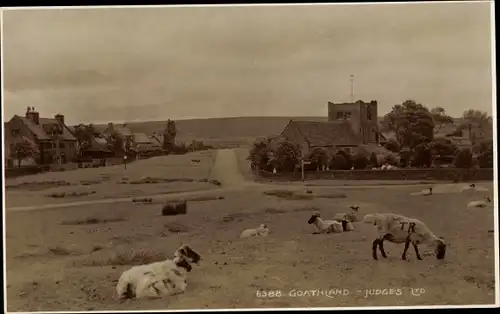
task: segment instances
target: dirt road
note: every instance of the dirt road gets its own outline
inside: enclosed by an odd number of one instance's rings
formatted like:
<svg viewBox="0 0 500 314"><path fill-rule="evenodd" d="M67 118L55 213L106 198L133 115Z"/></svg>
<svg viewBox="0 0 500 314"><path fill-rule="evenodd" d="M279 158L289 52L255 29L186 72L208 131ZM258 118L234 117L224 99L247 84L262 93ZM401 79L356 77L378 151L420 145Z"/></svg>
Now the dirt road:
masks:
<svg viewBox="0 0 500 314"><path fill-rule="evenodd" d="M152 198L163 200L173 200L181 198L186 198L204 195L219 194L222 192L243 190L248 189L255 190L278 189L283 189L295 191L299 191L305 189L309 184L298 182L292 184L278 183L265 183L245 180L245 179L239 168L234 149L219 149L217 153L215 161L208 176L209 180L216 180L221 182L221 187L217 189L202 190L185 192L151 195ZM28 206L6 207L7 211L27 211L53 209L98 204L105 204L125 202L131 202L135 197L127 197L123 198L114 198L83 201L63 203ZM419 184L402 184L398 185L390 184L364 185L342 186L317 186L317 188L324 189L357 189L362 188L366 189L389 188L401 188L410 185L414 187L428 187L429 183L423 183ZM454 185L452 184L442 184L445 185Z"/></svg>

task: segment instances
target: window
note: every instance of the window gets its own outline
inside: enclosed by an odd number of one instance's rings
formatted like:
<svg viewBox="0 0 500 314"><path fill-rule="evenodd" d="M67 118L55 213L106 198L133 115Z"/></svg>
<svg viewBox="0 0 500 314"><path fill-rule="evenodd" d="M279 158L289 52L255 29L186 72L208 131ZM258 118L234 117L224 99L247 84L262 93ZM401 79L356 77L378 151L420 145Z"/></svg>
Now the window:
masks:
<svg viewBox="0 0 500 314"><path fill-rule="evenodd" d="M343 117L343 113L341 112L337 112L337 119L342 119Z"/></svg>
<svg viewBox="0 0 500 314"><path fill-rule="evenodd" d="M351 112L337 112L337 119L346 119L351 117Z"/></svg>
<svg viewBox="0 0 500 314"><path fill-rule="evenodd" d="M11 132L12 136L18 136L20 132L20 130L18 129L12 129Z"/></svg>

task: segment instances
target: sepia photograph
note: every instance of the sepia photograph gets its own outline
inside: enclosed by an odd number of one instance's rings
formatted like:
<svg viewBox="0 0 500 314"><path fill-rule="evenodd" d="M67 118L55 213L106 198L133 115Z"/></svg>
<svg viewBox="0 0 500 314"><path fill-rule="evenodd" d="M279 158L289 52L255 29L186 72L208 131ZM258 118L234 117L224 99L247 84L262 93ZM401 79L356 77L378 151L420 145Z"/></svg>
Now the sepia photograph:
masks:
<svg viewBox="0 0 500 314"><path fill-rule="evenodd" d="M260 309L447 308L499 306L499 299L495 33L493 1L208 5L37 7L1 8L1 18L4 290L5 312L227 310Z"/></svg>

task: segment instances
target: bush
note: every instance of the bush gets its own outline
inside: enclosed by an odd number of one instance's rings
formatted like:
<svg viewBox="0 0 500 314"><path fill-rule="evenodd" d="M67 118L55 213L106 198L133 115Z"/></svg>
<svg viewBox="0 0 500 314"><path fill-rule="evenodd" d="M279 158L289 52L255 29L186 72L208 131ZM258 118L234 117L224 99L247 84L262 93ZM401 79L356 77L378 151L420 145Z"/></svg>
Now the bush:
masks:
<svg viewBox="0 0 500 314"><path fill-rule="evenodd" d="M398 153L399 152L401 148L399 144L396 140L392 139L390 139L383 147L392 152Z"/></svg>
<svg viewBox="0 0 500 314"><path fill-rule="evenodd" d="M472 151L468 148L459 151L456 158L454 162L455 167L460 168L471 168L473 164Z"/></svg>
<svg viewBox="0 0 500 314"><path fill-rule="evenodd" d="M358 154L354 156L353 160L353 164L355 169L366 169L369 163L369 161L366 157L359 154Z"/></svg>
<svg viewBox="0 0 500 314"><path fill-rule="evenodd" d="M370 163L372 167L378 167L379 165L377 154L374 152L373 151L370 157L369 163Z"/></svg>
<svg viewBox="0 0 500 314"><path fill-rule="evenodd" d="M330 168L333 170L346 170L350 169L347 160L344 156L340 154L337 154L333 156L330 162Z"/></svg>
<svg viewBox="0 0 500 314"><path fill-rule="evenodd" d="M392 154L389 154L384 157L384 164L388 164L393 166L397 166L398 165L398 161L396 156Z"/></svg>
<svg viewBox="0 0 500 314"><path fill-rule="evenodd" d="M478 157L478 161L480 169L481 168L493 168L494 164L493 163L493 149L491 149L481 153Z"/></svg>
<svg viewBox="0 0 500 314"><path fill-rule="evenodd" d="M325 149L321 148L314 148L310 154L309 154L308 158L311 162L310 168L315 169L324 165L326 166L328 162L328 157L326 152Z"/></svg>
<svg viewBox="0 0 500 314"><path fill-rule="evenodd" d="M425 143L421 143L415 147L414 155L412 165L418 167L423 167L425 166L430 167L432 164L432 153L431 149L429 145Z"/></svg>

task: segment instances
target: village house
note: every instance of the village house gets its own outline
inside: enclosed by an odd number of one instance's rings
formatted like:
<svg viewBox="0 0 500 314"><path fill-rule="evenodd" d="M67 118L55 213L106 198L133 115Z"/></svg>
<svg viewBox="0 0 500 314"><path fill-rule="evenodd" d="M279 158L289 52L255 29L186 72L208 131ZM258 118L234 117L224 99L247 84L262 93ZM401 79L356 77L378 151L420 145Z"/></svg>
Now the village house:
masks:
<svg viewBox="0 0 500 314"><path fill-rule="evenodd" d="M300 145L304 155L308 155L313 149L318 147L327 149L331 153L340 153L351 154L353 150L357 148L361 145L367 145L378 146L380 143L380 135L377 114L377 101L372 101L368 103L362 101L358 101L354 103L342 103L336 104L328 101L328 121L321 122L317 121L307 121L291 120L287 125L281 134L281 136L288 140Z"/></svg>
<svg viewBox="0 0 500 314"><path fill-rule="evenodd" d="M133 139L134 147L137 153L140 154L144 154L152 152L161 150L162 149L161 144L154 140L149 136L143 133L134 133L133 135Z"/></svg>
<svg viewBox="0 0 500 314"><path fill-rule="evenodd" d="M32 144L34 152L38 155L36 162L40 164L61 163L67 163L76 159L77 155L77 140L64 121L64 115L58 114L53 118L41 118L38 112L32 107L28 107L24 117L14 115L6 124L6 131L10 133L4 137L9 144L10 157L15 158L13 149L14 141L24 140Z"/></svg>

